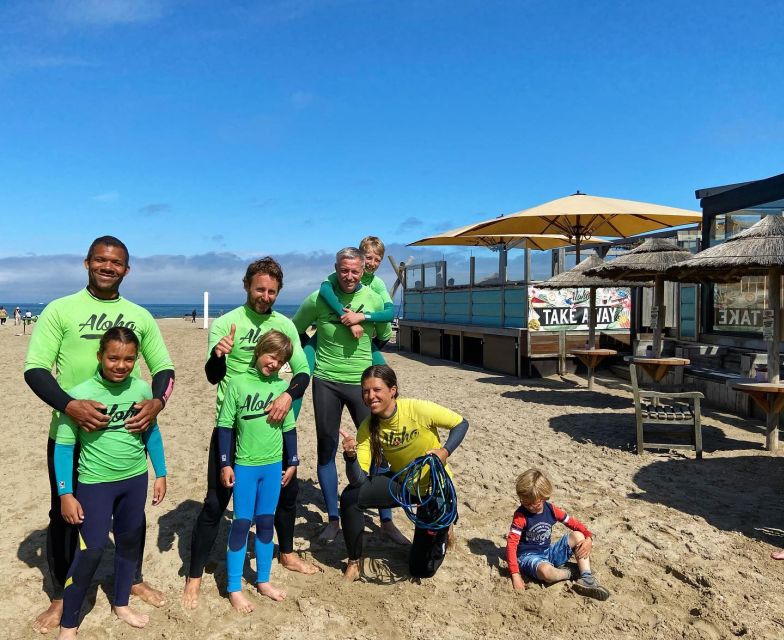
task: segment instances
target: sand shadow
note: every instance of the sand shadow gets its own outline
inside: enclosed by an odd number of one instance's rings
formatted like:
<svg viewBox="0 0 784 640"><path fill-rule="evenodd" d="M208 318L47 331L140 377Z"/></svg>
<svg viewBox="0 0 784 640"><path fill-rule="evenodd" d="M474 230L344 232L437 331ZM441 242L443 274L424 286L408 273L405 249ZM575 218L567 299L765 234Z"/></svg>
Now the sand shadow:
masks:
<svg viewBox="0 0 784 640"><path fill-rule="evenodd" d="M565 433L578 443L595 445L632 453L636 453L636 431L634 414L630 413L606 413L570 414L549 418L549 427L557 432ZM764 451L764 441L759 438L746 440L728 438L722 428L702 423L703 449L705 453L721 451L753 450ZM691 436L691 427L683 426L683 442L688 441ZM646 427L646 437L647 441L657 441L656 437L650 435L656 427ZM668 424L663 429L673 429Z"/></svg>
<svg viewBox="0 0 784 640"><path fill-rule="evenodd" d="M488 566L497 570L503 575L509 576L506 560L506 548L498 545L495 541L481 538L470 538L467 543L471 553L478 556L482 556L486 559Z"/></svg>
<svg viewBox="0 0 784 640"><path fill-rule="evenodd" d="M159 518L158 525L157 548L161 553L173 550L175 539L177 543L178 553L181 562L178 572L178 576L185 576L187 572L187 567L190 561L190 547L192 530L195 524L197 517L201 510L202 503L192 499L188 499L180 503L174 508Z"/></svg>
<svg viewBox="0 0 784 640"><path fill-rule="evenodd" d="M780 547L784 546L784 503L781 496L781 487L784 482L784 465L779 457L763 454L733 457L705 458L701 461L690 459L672 459L656 461L637 472L633 480L642 492L630 494L631 498L667 506L704 519L712 526L725 531L737 531L750 538L757 539Z"/></svg>
<svg viewBox="0 0 784 640"><path fill-rule="evenodd" d="M632 403L630 398L621 397L597 391L590 391L580 387L571 389L533 388L502 392L502 397L543 405L569 407L576 406L600 409L631 409Z"/></svg>

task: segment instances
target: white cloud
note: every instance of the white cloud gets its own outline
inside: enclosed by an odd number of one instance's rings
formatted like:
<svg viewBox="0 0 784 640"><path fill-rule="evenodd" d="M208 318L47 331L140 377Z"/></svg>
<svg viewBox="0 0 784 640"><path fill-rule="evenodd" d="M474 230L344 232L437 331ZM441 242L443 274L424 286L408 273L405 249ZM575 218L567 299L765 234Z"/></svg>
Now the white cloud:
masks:
<svg viewBox="0 0 784 640"><path fill-rule="evenodd" d="M51 19L76 26L87 26L108 27L116 25L151 22L160 18L163 14L163 3L159 0L58 0L49 7L49 14Z"/></svg>
<svg viewBox="0 0 784 640"><path fill-rule="evenodd" d="M99 194L98 194L90 198L95 201L102 202L113 202L118 200L120 196L119 192L114 191L111 191Z"/></svg>

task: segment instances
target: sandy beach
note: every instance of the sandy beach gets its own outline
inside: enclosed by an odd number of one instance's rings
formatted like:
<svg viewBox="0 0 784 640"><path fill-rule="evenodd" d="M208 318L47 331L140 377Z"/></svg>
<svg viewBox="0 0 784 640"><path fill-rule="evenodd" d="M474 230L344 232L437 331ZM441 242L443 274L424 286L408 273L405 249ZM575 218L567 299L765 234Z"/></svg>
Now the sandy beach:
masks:
<svg viewBox="0 0 784 640"><path fill-rule="evenodd" d="M433 400L462 413L472 424L466 440L449 461L455 472L460 514L457 543L435 578L418 585L406 578L406 549L381 540L376 520L369 517L364 582L343 585L340 569L346 555L342 537L327 548L312 542L325 521L315 471L315 433L309 392L298 422L301 490L295 546L325 571L310 578L285 571L274 561L271 579L289 592L283 604L253 597L257 610L247 617L234 613L225 596L225 522L204 581L199 610L188 612L179 605L191 529L205 492L208 441L213 425L214 390L202 374L207 338L199 324L168 319L159 323L176 366L177 381L173 398L159 418L167 452L169 492L161 506L147 508L146 580L166 593L168 601L161 610L136 602L151 617L147 628L138 632L115 620L109 609L113 550L105 554L79 638L231 638L245 636L272 638L506 638L510 637L603 639L610 638L784 638L783 562L769 560L769 553L784 543L784 458L765 452L762 425L707 409L704 422L705 458L698 462L692 452L636 455L633 448L633 417L630 393L601 371L596 391L587 392L579 379L522 380L391 351L387 361L396 369L403 395ZM47 603L49 584L44 552L48 502L45 450L50 410L23 384L22 365L29 337L18 335L21 328L7 324L0 329L3 476L6 488L1 501L2 548L0 624L5 638L37 638L29 623ZM556 489L552 500L597 533L592 558L595 573L613 595L607 602L595 602L572 593L567 583L513 593L502 553L515 504L514 479L521 470L535 465L549 473ZM398 509L394 519L407 534L413 528Z"/></svg>

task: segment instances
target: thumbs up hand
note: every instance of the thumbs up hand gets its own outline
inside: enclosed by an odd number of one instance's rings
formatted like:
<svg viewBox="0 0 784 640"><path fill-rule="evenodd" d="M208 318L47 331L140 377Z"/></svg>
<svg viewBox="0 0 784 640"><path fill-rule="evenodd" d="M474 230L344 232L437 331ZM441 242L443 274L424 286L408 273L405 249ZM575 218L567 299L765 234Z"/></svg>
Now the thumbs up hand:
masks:
<svg viewBox="0 0 784 640"><path fill-rule="evenodd" d="M236 325L232 323L229 334L221 338L214 348L214 352L217 357L223 357L231 352L233 348L236 329Z"/></svg>

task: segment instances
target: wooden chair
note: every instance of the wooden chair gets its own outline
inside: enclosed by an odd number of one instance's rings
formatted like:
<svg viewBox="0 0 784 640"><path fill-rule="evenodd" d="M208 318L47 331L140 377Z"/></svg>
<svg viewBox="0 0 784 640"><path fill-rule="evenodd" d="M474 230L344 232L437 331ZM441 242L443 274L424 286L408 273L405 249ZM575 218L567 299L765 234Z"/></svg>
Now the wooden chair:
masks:
<svg viewBox="0 0 784 640"><path fill-rule="evenodd" d="M702 445L700 400L704 398L700 391L673 392L641 390L638 383L637 368L631 363L629 368L631 378L635 411L636 425L637 453L642 454L645 449L695 449L697 458L702 458ZM667 430L656 429L656 436L681 436L689 432L691 442L687 444L682 442L664 443L645 442L644 435L645 427L652 425L667 426L672 428Z"/></svg>

